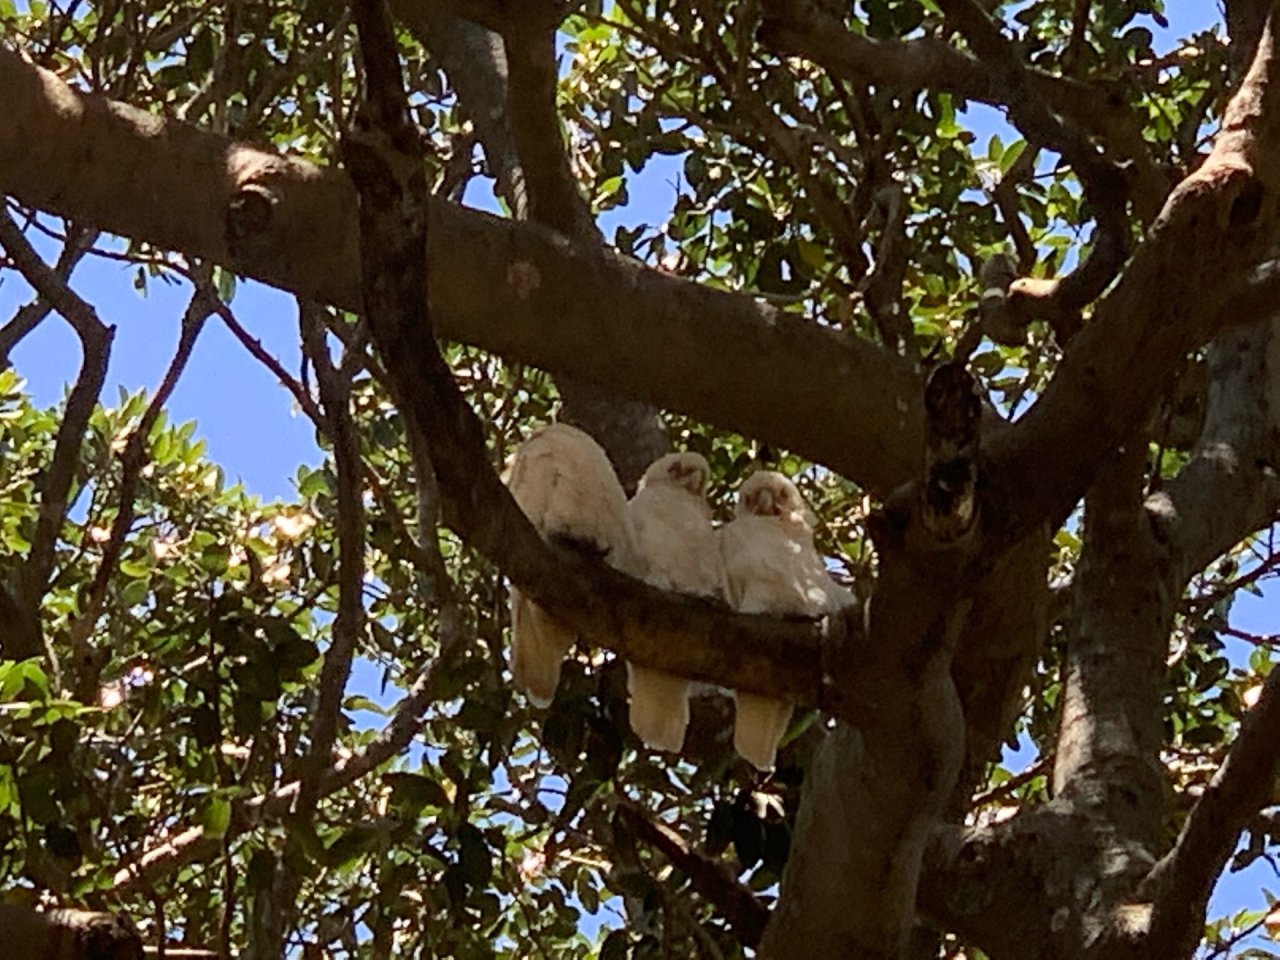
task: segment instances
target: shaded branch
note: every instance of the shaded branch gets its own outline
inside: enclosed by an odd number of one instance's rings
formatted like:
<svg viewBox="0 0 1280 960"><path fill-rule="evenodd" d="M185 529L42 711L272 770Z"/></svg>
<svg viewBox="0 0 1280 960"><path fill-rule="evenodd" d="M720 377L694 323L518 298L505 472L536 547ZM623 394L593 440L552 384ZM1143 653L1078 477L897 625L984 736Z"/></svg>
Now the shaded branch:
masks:
<svg viewBox="0 0 1280 960"><path fill-rule="evenodd" d="M430 204L433 311L442 334L557 373L568 371L599 385L787 448L883 494L918 471L922 426L919 382L909 363L868 342L791 317L749 296L713 290L597 249L582 250L543 230L435 201ZM7 90L7 108L20 122L0 126L0 186L34 207L70 213L110 231L202 257L309 298L352 310L360 307L354 193L345 175L241 145L118 103L80 94L53 75L0 49L0 88ZM103 170L133 169L131 178L104 177ZM767 386L743 391L744 382Z"/></svg>
<svg viewBox="0 0 1280 960"><path fill-rule="evenodd" d="M1280 195L1280 116L1271 75L1277 70L1270 43L1263 43L1251 72L1229 107L1209 160L1176 188L1115 288L1098 305L1092 323L1076 338L1041 397L1014 427L993 438L987 449L999 498L1000 537L1014 535L1046 520L1059 523L1077 501L1101 461L1140 428L1165 382L1187 354L1218 334L1228 292L1240 288L1254 267L1269 254L1278 224L1277 200Z"/></svg>
<svg viewBox="0 0 1280 960"><path fill-rule="evenodd" d="M1272 521L1280 507L1280 481L1276 468L1280 461L1276 427L1280 420L1272 385L1280 374L1273 359L1280 328L1274 318L1255 321L1250 328L1226 332L1208 350L1209 386L1204 426L1190 458L1174 478L1148 499L1149 509L1158 518L1171 541L1180 583L1184 582L1253 531ZM1275 298L1237 317L1265 317L1275 312ZM1272 264L1267 272L1280 275Z"/></svg>
<svg viewBox="0 0 1280 960"><path fill-rule="evenodd" d="M1156 537L1143 502L1148 450L1145 436L1138 435L1110 461L1103 464L1085 500L1083 544L1074 579L1076 597L1066 653L1053 778L1053 794L1109 823L1117 867L1124 862L1122 848L1129 842L1153 852L1160 838L1167 783L1160 752L1164 739L1162 676L1181 583L1174 580L1165 542ZM1149 860L1136 865L1138 874L1149 866Z"/></svg>
<svg viewBox="0 0 1280 960"><path fill-rule="evenodd" d="M6 952L15 957L30 958L65 958L69 960L142 960L143 945L127 916L87 911L59 909L41 911L16 905L0 904L0 929L4 934Z"/></svg>
<svg viewBox="0 0 1280 960"><path fill-rule="evenodd" d="M299 323L304 351L316 372L320 398L330 431L336 474L337 558L338 608L321 670L309 734L308 752L300 766L301 788L296 812L305 818L312 815L324 773L329 767L343 698L357 644L365 629L364 595L366 518L362 497L364 471L351 405L349 379L331 362L321 308L300 301Z"/></svg>
<svg viewBox="0 0 1280 960"><path fill-rule="evenodd" d="M441 63L466 115L472 122L485 155L488 172L497 181L497 191L505 200L516 219L526 219L528 215L528 198L525 180L506 113L508 76L507 55L502 36L472 20L447 14L439 3L425 3L420 0L391 0L393 13Z"/></svg>
<svg viewBox="0 0 1280 960"><path fill-rule="evenodd" d="M506 58L509 70L505 114L527 186L528 218L580 241L599 241L600 235L587 204L572 174L556 100L559 80L555 43L555 27L526 26L518 21L504 34Z"/></svg>
<svg viewBox="0 0 1280 960"><path fill-rule="evenodd" d="M727 873L721 865L697 852L672 828L652 818L648 812L634 803L623 801L617 806L615 815L634 835L659 851L671 864L688 878L692 889L705 899L727 922L740 942L747 947L755 947L759 942L768 918L768 910L748 889Z"/></svg>
<svg viewBox="0 0 1280 960"><path fill-rule="evenodd" d="M0 368L9 367L9 357L13 350L29 333L33 331L52 309L52 304L38 295L34 300L20 308L9 322L0 329ZM98 234L94 231L69 225L68 234L53 270L54 275L64 283L68 282L71 273L93 244Z"/></svg>

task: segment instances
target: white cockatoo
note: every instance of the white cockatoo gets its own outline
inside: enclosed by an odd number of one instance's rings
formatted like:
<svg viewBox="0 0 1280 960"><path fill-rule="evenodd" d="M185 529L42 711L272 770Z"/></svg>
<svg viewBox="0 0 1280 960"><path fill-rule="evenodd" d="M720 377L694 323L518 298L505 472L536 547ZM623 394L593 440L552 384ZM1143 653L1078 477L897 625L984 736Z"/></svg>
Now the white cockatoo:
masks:
<svg viewBox="0 0 1280 960"><path fill-rule="evenodd" d="M666 454L648 467L628 508L635 548L645 572L642 577L653 586L666 590L714 598L723 596L723 564L705 493L711 470L701 454L686 452ZM690 681L684 678L628 663L628 689L630 696L630 722L633 730L649 746L659 750L680 751L689 719Z"/></svg>
<svg viewBox="0 0 1280 960"><path fill-rule="evenodd" d="M554 423L539 429L520 445L503 476L516 502L544 537L562 536L598 549L609 564L634 575L639 573L632 547L626 495L605 452L587 433L566 424ZM511 667L516 688L525 692L534 705L545 708L553 700L563 660L577 638L576 632L555 620L513 586L510 591L512 644Z"/></svg>
<svg viewBox="0 0 1280 960"><path fill-rule="evenodd" d="M780 615L820 616L837 611L853 601L852 595L833 581L813 543L813 517L795 484L778 472L761 470L752 474L740 488L735 519L721 529L719 539L725 567L726 600L738 612ZM761 771L774 767L777 747L788 726L794 704L739 690L736 694L734 741L737 752Z"/></svg>

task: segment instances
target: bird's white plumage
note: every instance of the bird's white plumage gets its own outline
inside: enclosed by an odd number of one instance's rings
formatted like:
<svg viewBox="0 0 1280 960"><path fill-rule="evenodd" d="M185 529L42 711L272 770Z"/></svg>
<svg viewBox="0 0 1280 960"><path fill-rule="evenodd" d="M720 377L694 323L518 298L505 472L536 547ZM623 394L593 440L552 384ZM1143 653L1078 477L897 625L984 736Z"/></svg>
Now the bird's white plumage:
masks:
<svg viewBox="0 0 1280 960"><path fill-rule="evenodd" d="M814 546L812 535L813 517L795 485L782 474L771 471L758 471L750 476L740 489L735 519L720 530L719 540L725 565L726 599L739 612L784 615L819 616L836 611L853 601L852 595L833 581ZM777 747L790 720L793 704L741 691L736 693L734 740L736 751L760 770L774 767Z"/></svg>
<svg viewBox="0 0 1280 960"><path fill-rule="evenodd" d="M644 569L643 579L661 589L709 597L720 597L723 593L723 564L705 495L710 468L700 454L687 452L664 455L648 468L628 508L635 548ZM680 751L689 719L689 681L680 677L628 663L631 726L641 740L654 749Z"/></svg>
<svg viewBox="0 0 1280 960"><path fill-rule="evenodd" d="M544 537L564 536L596 547L611 565L635 574L640 572L632 549L625 493L603 449L587 433L565 424L552 424L535 431L517 450L504 477L516 502ZM515 686L526 693L536 706L549 706L558 684L562 661L576 639L576 633L553 619L513 586L510 591L512 626L511 667Z"/></svg>

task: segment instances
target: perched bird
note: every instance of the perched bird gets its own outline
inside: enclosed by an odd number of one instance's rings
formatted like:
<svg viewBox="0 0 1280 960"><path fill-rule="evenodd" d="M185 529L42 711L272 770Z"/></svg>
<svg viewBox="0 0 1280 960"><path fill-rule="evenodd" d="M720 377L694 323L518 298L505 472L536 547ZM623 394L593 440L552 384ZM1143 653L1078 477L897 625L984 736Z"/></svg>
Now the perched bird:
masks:
<svg viewBox="0 0 1280 960"><path fill-rule="evenodd" d="M739 493L735 519L720 530L720 544L725 566L726 599L738 612L783 615L819 616L836 611L853 601L852 595L833 581L813 544L812 531L814 518L794 483L775 471L756 471L745 481ZM785 732L793 710L792 703L741 691L735 693L736 707L734 738L736 751L761 771L774 767L777 747Z"/></svg>
<svg viewBox="0 0 1280 960"><path fill-rule="evenodd" d="M648 467L628 508L636 551L645 571L642 578L652 585L665 590L716 598L723 595L723 564L705 493L710 472L707 460L695 452L666 454ZM679 752L689 720L689 680L628 662L628 688L630 696L630 722L633 730L651 748Z"/></svg>
<svg viewBox="0 0 1280 960"><path fill-rule="evenodd" d="M603 449L587 433L568 425L555 423L539 429L519 446L503 478L517 503L544 537L565 537L600 552L611 565L637 576L639 572L631 542L626 495ZM510 591L512 627L511 668L516 688L526 693L533 704L543 708L551 703L560 677L562 661L576 640L576 633L550 616L513 586Z"/></svg>

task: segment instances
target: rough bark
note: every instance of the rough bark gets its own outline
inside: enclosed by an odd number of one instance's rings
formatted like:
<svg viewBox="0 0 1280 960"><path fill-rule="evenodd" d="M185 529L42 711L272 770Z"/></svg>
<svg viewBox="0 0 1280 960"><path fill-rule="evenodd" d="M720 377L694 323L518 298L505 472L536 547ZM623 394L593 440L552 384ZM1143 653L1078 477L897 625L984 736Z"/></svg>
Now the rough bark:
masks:
<svg viewBox="0 0 1280 960"><path fill-rule="evenodd" d="M910 919L918 866L960 761L957 708L946 658L928 652L955 647L967 603L955 595L957 582L972 584L975 571L886 556L871 613L869 649L846 648L833 672L821 653L824 629L731 617L708 605L675 603L562 551L547 548L507 513L483 514L500 496L474 446L444 481L453 492L452 518L476 545L534 585L537 598L595 632L610 631L631 659L759 692L786 690L859 723L842 725L820 756L801 820L803 835L767 946L776 956L893 955ZM502 225L437 204L432 214L431 270L443 288L430 304L444 331L559 371L585 366L598 382L619 378L669 406L791 446L885 493L924 464L916 377L881 351L782 317L742 297L711 293L527 228ZM1096 478L1114 447L1129 440L1175 360L1213 335L1232 286L1266 251L1275 226L1274 133L1262 75L1270 55L1265 46L1252 87L1233 109L1213 159L1174 196L1115 292L1105 300L1032 415L988 445L983 500L992 564L1011 543L1042 537ZM339 178L70 93L53 78L0 52L0 82L15 91L20 137L0 127L0 180L33 204L106 217L106 226L182 249L210 249L227 264L284 283L313 284L346 306L354 303L354 205L350 187ZM1064 796L1045 809L941 843L920 892L928 912L997 954L1083 957L1109 943L1105 923L1128 932L1126 915L1095 908L1118 903L1142 852L1099 832L1090 793L1066 789L1111 766L1107 745L1126 763L1151 751L1143 705L1122 697L1090 719L1098 729L1062 760ZM1165 918L1176 905L1167 890L1198 892L1216 873L1254 796L1248 781L1275 769L1263 737L1251 732L1216 789L1160 875L1185 879L1160 885ZM1100 560L1079 586L1097 601L1073 654L1078 695L1116 698L1105 677L1107 658L1126 654L1108 642L1132 615L1099 589L1109 562L1126 578L1141 566L1151 541L1141 538L1133 556ZM1267 476L1219 456L1207 442L1167 497L1195 515L1217 484ZM1202 555L1274 502L1266 493L1213 529L1169 526L1179 559ZM157 179L106 183L95 166L104 156L156 174ZM1018 646L988 679L1005 699L1027 653ZM852 690L895 692L874 714L857 716L847 697ZM584 311L602 312L588 293L624 293L598 330ZM1118 527L1130 531L1145 521L1130 497L1114 513ZM739 643L729 664L711 653L710 630ZM91 165L65 147L82 141L101 148ZM327 226L325 255L302 234ZM155 210L125 209L154 188ZM1181 942L1188 925L1148 942ZM884 774L905 756L916 763L899 775ZM471 498L460 494L465 472L478 486ZM38 169L44 133L55 145ZM1161 569L1157 592L1177 578ZM984 903L957 902L966 889ZM1143 597L1146 613L1166 600ZM1163 313L1149 308L1157 289Z"/></svg>
<svg viewBox="0 0 1280 960"><path fill-rule="evenodd" d="M1280 504L1280 490L1267 468L1277 438L1268 370L1275 321L1226 334L1210 347L1210 389L1204 429L1193 458L1165 488L1142 501L1132 468L1115 462L1104 469L1090 498L1069 651L1062 738L1055 770L1058 796L1043 807L1025 809L1010 821L936 832L925 863L918 903L924 917L998 958L1183 957L1177 938L1198 938L1204 920L1202 896L1218 875L1258 797L1249 795L1266 776L1257 772L1275 757L1257 748L1210 804L1224 814L1201 814L1196 832L1212 835L1171 852L1153 869L1163 776L1157 754L1162 738L1156 684L1162 672L1171 609L1192 576L1245 536L1270 522ZM1160 933L1151 933L1154 900L1168 901ZM1175 859L1183 876L1175 894L1170 877Z"/></svg>

